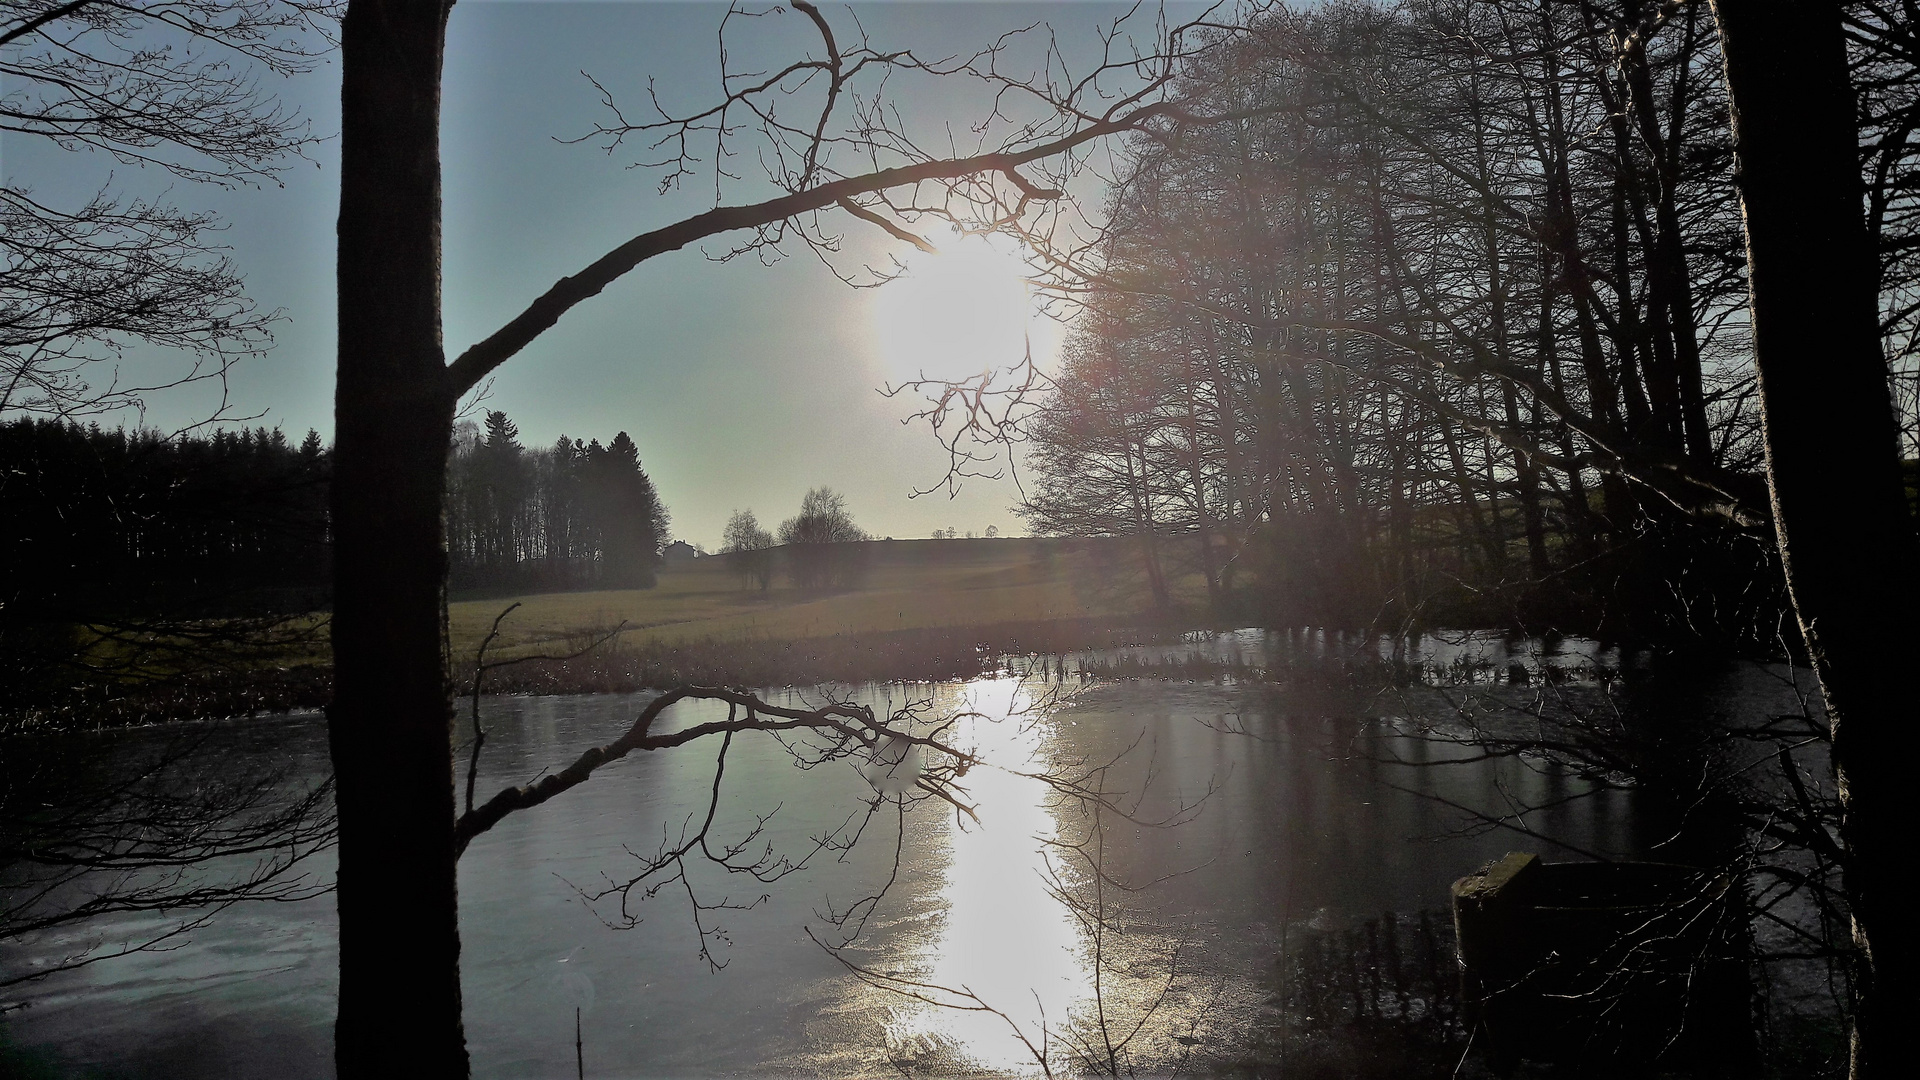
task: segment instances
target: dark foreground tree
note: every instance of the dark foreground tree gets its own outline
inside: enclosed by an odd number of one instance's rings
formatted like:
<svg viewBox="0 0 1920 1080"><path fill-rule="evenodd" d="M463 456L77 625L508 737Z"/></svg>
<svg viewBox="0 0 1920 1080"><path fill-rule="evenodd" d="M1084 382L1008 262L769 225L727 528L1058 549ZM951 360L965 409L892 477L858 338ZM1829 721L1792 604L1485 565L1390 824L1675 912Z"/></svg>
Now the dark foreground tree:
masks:
<svg viewBox="0 0 1920 1080"><path fill-rule="evenodd" d="M338 223L339 326L333 487L335 696L328 715L339 810L340 991L335 1060L342 1076L460 1077L468 1071L461 1012L449 670L443 641L446 558L441 529L446 463L456 400L573 308L647 259L723 233L749 231L738 251L770 252L782 240L829 253L837 246L816 215L836 208L903 239L916 216L994 223L1029 218L1057 199L1091 143L1179 112L1167 95L1179 52L1196 47L1183 27L1158 36L1150 56L1115 55L1092 73L1061 77L1055 53L1045 74L1025 81L1001 73L1002 49L942 65L838 41L826 17L804 0L793 5L812 25L820 50L764 78L726 80L724 102L691 116L604 128L607 139L663 139L673 177L688 170L695 141L735 137L751 122L765 143L772 197L714 209L628 240L577 274L562 279L501 329L448 364L442 342L439 121L447 0L351 0L342 28L341 208ZM941 157L923 152L855 89L889 72L976 78L997 96L1000 121L982 128L977 152Z"/></svg>
<svg viewBox="0 0 1920 1080"><path fill-rule="evenodd" d="M1914 1075L1920 1063L1908 1026L1920 1005L1920 938L1901 881L1912 848L1914 820L1907 776L1912 755L1910 667L1891 622L1916 609L1916 542L1899 463L1897 430L1879 334L1876 259L1863 218L1853 90L1849 82L1840 4L1819 1L1714 0L1723 42L1747 238L1752 320L1775 527L1798 622L1825 697L1842 818L1846 888L1861 965L1850 1065L1855 1079Z"/></svg>

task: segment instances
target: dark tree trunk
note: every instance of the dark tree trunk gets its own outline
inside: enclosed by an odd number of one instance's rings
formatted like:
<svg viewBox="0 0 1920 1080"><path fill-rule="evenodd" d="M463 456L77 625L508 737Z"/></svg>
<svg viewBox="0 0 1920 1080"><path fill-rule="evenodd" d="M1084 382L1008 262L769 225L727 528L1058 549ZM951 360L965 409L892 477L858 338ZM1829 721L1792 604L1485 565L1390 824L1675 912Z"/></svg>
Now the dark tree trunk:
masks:
<svg viewBox="0 0 1920 1080"><path fill-rule="evenodd" d="M445 558L441 519L453 402L446 373L440 326L440 80L447 4L438 1L353 0L342 25L342 188L338 235L339 341L332 499L335 565L332 633L335 687L328 723L339 810L340 982L335 1054L339 1076L465 1077L468 1062L462 1032L447 664L443 639Z"/></svg>
<svg viewBox="0 0 1920 1080"><path fill-rule="evenodd" d="M1134 444L1130 441L1127 447L1127 462L1130 493L1134 517L1134 524L1156 612L1164 612L1171 607L1171 598L1160 566L1151 501L1151 493L1147 487L1150 470L1144 445L1140 445L1139 456L1140 469L1136 478L1134 467Z"/></svg>
<svg viewBox="0 0 1920 1080"><path fill-rule="evenodd" d="M1878 332L1873 250L1864 226L1855 121L1838 4L1816 0L1715 0L1724 49L1747 237L1754 341L1776 529L1794 608L1825 696L1833 731L1832 755L1843 808L1846 886L1864 970L1854 1022L1852 1072L1855 1079L1920 1075L1911 1024L1920 1007L1920 933L1903 885L1912 849L1911 773L1916 741L1912 728L1911 669L1904 642L1889 629L1916 608L1913 525L1904 496L1887 375Z"/></svg>
<svg viewBox="0 0 1920 1080"><path fill-rule="evenodd" d="M1515 453L1515 487L1522 512L1522 526L1527 543L1530 573L1536 582L1544 580L1550 572L1545 536L1544 522L1539 495L1539 469L1532 454ZM1528 431L1521 419L1516 392L1511 382L1504 382L1502 386L1504 409L1509 428L1515 431ZM1538 433L1529 433L1534 438L1539 438Z"/></svg>
<svg viewBox="0 0 1920 1080"><path fill-rule="evenodd" d="M1616 386L1606 367L1594 306L1598 303L1590 272L1579 244L1571 182L1565 154L1556 149L1549 186L1549 206L1552 217L1549 232L1565 273L1575 317L1580 356L1593 422L1608 433L1609 443L1625 445ZM1615 542L1632 517L1633 501L1624 481L1616 473L1601 476L1604 525ZM1564 133L1556 118L1551 132L1557 148Z"/></svg>
<svg viewBox="0 0 1920 1080"><path fill-rule="evenodd" d="M1705 407L1697 324L1694 316L1691 274L1685 255L1677 193L1680 171L1678 140L1662 131L1644 42L1625 50L1620 65L1649 165L1657 232L1647 254L1650 288L1649 302L1657 341L1670 341L1663 362L1671 365L1677 422L1689 461L1698 466L1711 466L1713 449ZM1686 11L1686 42L1674 84L1669 115L1676 125L1688 110L1689 81L1685 79L1686 64L1696 50L1696 15ZM1645 17L1637 0L1624 8L1630 23L1637 24Z"/></svg>

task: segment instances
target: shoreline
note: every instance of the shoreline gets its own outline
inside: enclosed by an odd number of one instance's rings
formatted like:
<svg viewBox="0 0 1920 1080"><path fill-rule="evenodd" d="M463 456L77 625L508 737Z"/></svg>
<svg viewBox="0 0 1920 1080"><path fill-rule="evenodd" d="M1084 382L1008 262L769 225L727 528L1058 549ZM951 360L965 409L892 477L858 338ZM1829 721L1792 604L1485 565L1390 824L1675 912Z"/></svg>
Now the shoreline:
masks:
<svg viewBox="0 0 1920 1080"><path fill-rule="evenodd" d="M706 639L689 642L612 642L583 656L566 659L527 658L486 674L483 695L532 696L629 693L687 684L769 687L827 683L932 682L979 676L1010 655L1047 655L1179 639L1197 629L1184 620L1155 625L1152 619L1091 617L772 639ZM244 719L326 708L331 696L331 664L318 663L252 671L196 674L161 683L80 685L59 699L26 704L0 714L0 736L96 731L178 723ZM454 697L463 699L473 691L473 661L453 665Z"/></svg>

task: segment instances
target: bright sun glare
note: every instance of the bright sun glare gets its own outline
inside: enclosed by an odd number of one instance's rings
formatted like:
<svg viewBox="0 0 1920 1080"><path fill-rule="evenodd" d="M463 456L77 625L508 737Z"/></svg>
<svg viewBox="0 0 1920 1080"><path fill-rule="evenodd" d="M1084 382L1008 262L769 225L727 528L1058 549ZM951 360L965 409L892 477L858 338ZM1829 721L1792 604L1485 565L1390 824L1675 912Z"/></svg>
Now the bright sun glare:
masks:
<svg viewBox="0 0 1920 1080"><path fill-rule="evenodd" d="M1029 331L1036 360L1042 357L1051 322L1034 312L1025 278L1026 271L1012 243L981 236L934 238L939 254L914 251L905 260L906 274L872 292L875 340L889 380L897 383L919 377L958 379L1019 363L1027 354Z"/></svg>
<svg viewBox="0 0 1920 1080"><path fill-rule="evenodd" d="M927 1008L900 1023L896 1035L954 1046L975 1065L1002 1075L1031 1074L1036 1068L1032 1049L1020 1043L1011 1030L1016 1026L1039 1046L1043 1026L1060 1025L1092 995L1092 973L1085 962L1083 937L1072 913L1049 891L1049 869L1043 846L1057 834L1050 789L1041 781L1021 774L1042 757L1047 727L1022 715L1034 702L1019 678L986 679L964 687L942 687L936 692L963 718L954 735L990 765L969 774L967 790L978 810L978 823L948 829L949 859L942 891L948 903L938 937L928 950L929 981L936 986L967 989L999 1012Z"/></svg>

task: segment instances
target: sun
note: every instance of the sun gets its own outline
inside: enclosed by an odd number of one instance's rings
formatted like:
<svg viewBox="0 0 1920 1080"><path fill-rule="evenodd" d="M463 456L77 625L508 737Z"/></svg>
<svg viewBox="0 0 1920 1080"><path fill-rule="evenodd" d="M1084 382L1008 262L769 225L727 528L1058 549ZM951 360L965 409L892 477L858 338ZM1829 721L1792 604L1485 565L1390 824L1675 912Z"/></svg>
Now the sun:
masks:
<svg viewBox="0 0 1920 1080"><path fill-rule="evenodd" d="M1038 324L1050 322L1034 310L1023 263L1013 243L997 238L952 235L936 241L938 254L915 251L903 260L906 273L872 292L872 317L876 346L888 379L896 383L917 378L960 379L1022 362L1031 346L1037 359L1047 336Z"/></svg>

